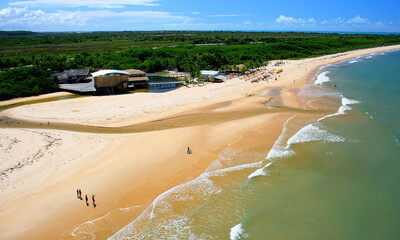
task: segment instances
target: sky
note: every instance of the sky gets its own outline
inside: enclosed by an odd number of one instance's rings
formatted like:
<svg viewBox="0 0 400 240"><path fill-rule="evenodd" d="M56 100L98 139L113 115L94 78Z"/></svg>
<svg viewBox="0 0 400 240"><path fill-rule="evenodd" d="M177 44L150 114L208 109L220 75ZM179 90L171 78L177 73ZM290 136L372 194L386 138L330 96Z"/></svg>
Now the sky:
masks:
<svg viewBox="0 0 400 240"><path fill-rule="evenodd" d="M125 31L148 30L202 30L265 31L323 31L346 32L400 32L400 0L394 0L277 0L273 1L267 0L198 0L194 1L190 0L0 0L0 31L22 30L39 32L92 31Z"/></svg>

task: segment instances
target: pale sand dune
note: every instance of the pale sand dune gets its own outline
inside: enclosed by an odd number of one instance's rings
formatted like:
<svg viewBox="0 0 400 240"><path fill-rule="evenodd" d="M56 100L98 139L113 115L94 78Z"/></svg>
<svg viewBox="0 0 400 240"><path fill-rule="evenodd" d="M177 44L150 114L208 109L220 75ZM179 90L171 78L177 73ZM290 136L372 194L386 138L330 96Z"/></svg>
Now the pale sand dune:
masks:
<svg viewBox="0 0 400 240"><path fill-rule="evenodd" d="M80 133L52 130L26 129L0 129L1 186L0 201L0 234L3 239L54 239L73 230L78 225L106 214L116 208L148 204L160 194L173 187L198 176L218 157L218 153L227 147L238 148L245 146L255 146L260 152L270 148L281 132L283 124L293 113L273 113L216 124L131 134L96 134ZM257 96L246 97L259 91L277 87L282 88L281 99L286 106L298 107L295 91L305 84L306 78L314 70L320 66L375 52L400 48L398 44L397 46L360 50L298 61L290 61L281 67L285 70L276 81L253 83L237 79L230 80L225 84L209 84L203 87L183 88L172 92L157 94L136 94L100 97L91 97L23 106L1 112L0 115L39 121L54 121L105 126L120 126L158 119L191 110L225 112L241 109L249 109L260 108L270 98ZM86 207L83 202L76 198L76 188L81 188L84 194L96 194L98 208ZM188 145L195 151L192 155L185 154ZM211 106L222 102L230 103L215 108Z"/></svg>

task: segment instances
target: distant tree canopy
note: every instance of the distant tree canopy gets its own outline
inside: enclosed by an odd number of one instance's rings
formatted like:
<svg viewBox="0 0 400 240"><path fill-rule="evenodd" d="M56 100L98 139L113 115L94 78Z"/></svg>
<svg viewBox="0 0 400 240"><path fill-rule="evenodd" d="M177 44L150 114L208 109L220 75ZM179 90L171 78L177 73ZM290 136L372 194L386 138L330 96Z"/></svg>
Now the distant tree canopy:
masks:
<svg viewBox="0 0 400 240"><path fill-rule="evenodd" d="M36 72L40 69L47 74L49 69L54 72L69 69L88 68L92 70L99 69L140 69L146 72L158 72L170 67L196 75L203 69L218 70L230 69L236 64L245 64L246 68L254 68L262 65L266 62L275 59L294 59L311 57L358 49L389 45L400 44L400 35L390 35L306 33L252 32L205 32L183 31L156 31L154 32L105 32L83 33L44 33L22 32L0 32L0 69L6 70L17 67L22 68L16 71L26 71L26 79L41 78L45 75ZM23 91L19 95L7 94L15 91L0 89L5 93L1 96L8 96L12 97L29 94ZM45 92L51 89L38 85L34 92ZM22 70L24 66L35 66L30 70ZM19 79L18 84L24 81ZM16 78L10 78L16 82ZM7 83L13 83L10 79ZM1 79L5 79L2 75Z"/></svg>

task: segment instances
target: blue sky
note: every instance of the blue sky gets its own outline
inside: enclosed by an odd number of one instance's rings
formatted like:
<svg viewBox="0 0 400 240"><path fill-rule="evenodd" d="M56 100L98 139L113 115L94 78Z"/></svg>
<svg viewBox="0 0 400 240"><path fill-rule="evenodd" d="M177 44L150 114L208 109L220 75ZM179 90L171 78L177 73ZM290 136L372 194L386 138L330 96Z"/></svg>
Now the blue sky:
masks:
<svg viewBox="0 0 400 240"><path fill-rule="evenodd" d="M400 0L395 0L318 0L283 0L279 1L259 0L234 0L230 1L208 0L185 1L181 0L0 0L0 30L59 31L112 31L135 30L235 30L246 31L250 30L313 31L385 32L400 32Z"/></svg>

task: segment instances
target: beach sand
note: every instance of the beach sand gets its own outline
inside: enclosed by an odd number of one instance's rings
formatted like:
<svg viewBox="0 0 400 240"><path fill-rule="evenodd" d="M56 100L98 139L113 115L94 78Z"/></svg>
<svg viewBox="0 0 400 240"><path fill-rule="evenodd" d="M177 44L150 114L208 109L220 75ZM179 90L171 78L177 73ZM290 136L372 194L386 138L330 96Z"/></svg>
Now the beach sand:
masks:
<svg viewBox="0 0 400 240"><path fill-rule="evenodd" d="M228 148L252 152L267 152L280 134L286 120L295 114L302 114L303 107L296 99L297 91L319 67L363 55L400 48L396 46L359 50L309 59L284 61L283 70L276 81L253 83L236 78L220 84L207 84L202 87L181 88L167 93L140 93L125 95L81 98L27 105L2 111L0 116L27 121L48 123L69 123L108 127L117 127L139 124L158 124L158 129L164 130L114 134L90 133L45 129L9 128L0 129L0 158L4 160L0 164L1 207L0 212L0 234L3 239L34 239L75 238L71 234L79 225L103 216L116 209L138 206L136 216L159 195L175 186L195 178L205 171L210 164L218 158L218 154ZM89 197L89 207L75 196L78 188ZM109 237L119 229L105 225L104 237ZM280 89L280 96L270 96L264 93L269 89ZM91 195L96 195L97 208L92 208ZM186 151L189 145L194 154L187 155ZM268 108L277 104L280 111ZM122 227L130 221L120 223ZM179 122L178 129L174 123Z"/></svg>

